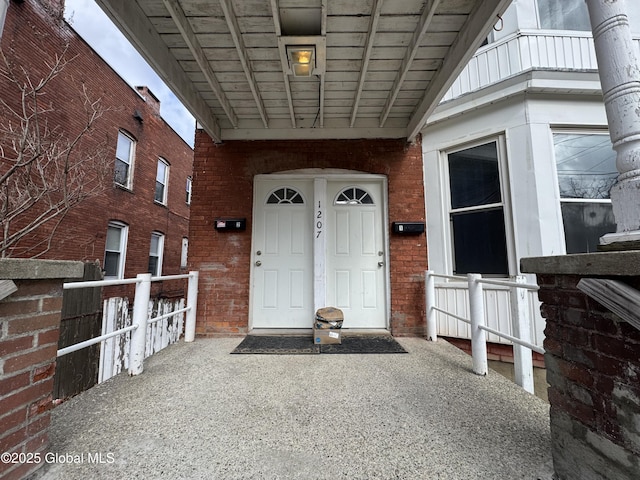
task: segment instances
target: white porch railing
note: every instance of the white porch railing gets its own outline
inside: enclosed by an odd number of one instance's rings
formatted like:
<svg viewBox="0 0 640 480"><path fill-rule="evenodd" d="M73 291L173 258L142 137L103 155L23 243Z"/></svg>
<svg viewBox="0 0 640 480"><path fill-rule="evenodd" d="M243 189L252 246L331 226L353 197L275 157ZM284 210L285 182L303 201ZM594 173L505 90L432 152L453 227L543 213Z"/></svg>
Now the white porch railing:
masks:
<svg viewBox="0 0 640 480"><path fill-rule="evenodd" d="M481 47L469 62L444 96L443 101L450 100L500 81L524 71L534 69L593 71L597 70L597 63L592 35L588 32L521 30L496 42ZM640 39L634 37L634 45L640 54Z"/></svg>
<svg viewBox="0 0 640 480"><path fill-rule="evenodd" d="M513 343L515 380L517 384L521 386L530 393L534 393L532 350L543 355L545 349L532 343L531 338L531 318L529 314L528 295L528 290L539 290L537 285L527 284L524 276L517 276L511 281L483 278L478 274L468 274L466 278L468 286L469 306L469 319L447 311L436 306L435 278L462 281L465 277L437 274L432 271L425 271L425 281L427 338L432 341L437 341L437 329L436 312L450 316L471 326L471 340L473 372L480 375L486 375L488 371L486 336L487 332L503 338ZM501 332L486 325L483 289L483 284L495 285L509 288L511 301L512 335Z"/></svg>
<svg viewBox="0 0 640 480"><path fill-rule="evenodd" d="M149 274L138 274L135 279L123 279L65 283L62 287L66 290L83 288L133 284L136 284L133 309L132 325L111 332L58 350L57 355L59 357L107 340L113 337L131 332L129 370L129 375L137 375L143 372L143 366L145 355L146 337L147 327L163 319L186 312L185 337L185 342L194 342L198 286L198 271L192 271L188 274L153 277ZM149 319L148 308L152 281L176 280L188 278L187 302L186 307Z"/></svg>

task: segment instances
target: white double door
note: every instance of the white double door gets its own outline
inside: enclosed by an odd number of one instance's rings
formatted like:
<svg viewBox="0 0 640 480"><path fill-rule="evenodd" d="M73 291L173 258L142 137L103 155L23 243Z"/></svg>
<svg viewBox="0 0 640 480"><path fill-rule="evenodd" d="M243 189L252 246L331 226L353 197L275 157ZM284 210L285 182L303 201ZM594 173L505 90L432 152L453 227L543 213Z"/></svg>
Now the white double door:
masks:
<svg viewBox="0 0 640 480"><path fill-rule="evenodd" d="M367 175L308 177L285 175L260 175L255 178L251 278L251 328L311 328L316 309L326 306L333 306L343 310L345 318L343 328L387 328L387 292L386 287L388 276L385 225L385 183L382 177Z"/></svg>

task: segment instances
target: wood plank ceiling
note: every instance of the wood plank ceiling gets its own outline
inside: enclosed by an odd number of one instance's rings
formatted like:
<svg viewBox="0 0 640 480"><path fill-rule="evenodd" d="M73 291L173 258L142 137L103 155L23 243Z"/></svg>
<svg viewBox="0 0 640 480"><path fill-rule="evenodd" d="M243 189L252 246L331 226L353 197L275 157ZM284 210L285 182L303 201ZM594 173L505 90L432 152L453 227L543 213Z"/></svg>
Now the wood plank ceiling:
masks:
<svg viewBox="0 0 640 480"><path fill-rule="evenodd" d="M101 0L96 0L191 112L200 124L216 142L232 139L377 138L416 138L429 114L512 0ZM315 46L315 72L309 78L291 75L287 46L310 45Z"/></svg>

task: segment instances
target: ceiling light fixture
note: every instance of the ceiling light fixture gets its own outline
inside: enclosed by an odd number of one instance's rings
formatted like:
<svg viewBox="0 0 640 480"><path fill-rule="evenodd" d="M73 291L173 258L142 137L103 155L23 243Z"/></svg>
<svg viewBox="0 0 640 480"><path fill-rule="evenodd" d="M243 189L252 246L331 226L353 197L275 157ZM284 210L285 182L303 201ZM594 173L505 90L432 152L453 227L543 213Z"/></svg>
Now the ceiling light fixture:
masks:
<svg viewBox="0 0 640 480"><path fill-rule="evenodd" d="M288 36L283 36L278 38L280 54L284 72L297 78L306 78L324 75L325 71L326 57L326 41L325 37L311 36L302 37Z"/></svg>
<svg viewBox="0 0 640 480"><path fill-rule="evenodd" d="M311 76L315 67L315 46L287 46L287 55L292 73L296 77L307 77Z"/></svg>

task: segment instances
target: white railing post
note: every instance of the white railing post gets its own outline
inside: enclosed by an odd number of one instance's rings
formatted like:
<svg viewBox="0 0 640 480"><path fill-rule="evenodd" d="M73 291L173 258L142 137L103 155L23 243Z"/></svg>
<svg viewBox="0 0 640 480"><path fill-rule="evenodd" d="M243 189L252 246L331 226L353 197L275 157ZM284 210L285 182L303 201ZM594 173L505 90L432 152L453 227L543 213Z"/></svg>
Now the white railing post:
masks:
<svg viewBox="0 0 640 480"><path fill-rule="evenodd" d="M434 342L437 341L436 311L433 308L436 302L435 293L435 282L432 269L425 272L425 301L426 317L427 339Z"/></svg>
<svg viewBox="0 0 640 480"><path fill-rule="evenodd" d="M151 284L151 275L150 273L136 275L139 281L136 285L133 310L132 324L138 327L131 333L129 371L129 375L137 375L143 372L143 366L145 353L146 337L146 329L147 325Z"/></svg>
<svg viewBox="0 0 640 480"><path fill-rule="evenodd" d="M526 288L511 287L510 291L511 301L512 332L514 337L518 338L528 343L531 343L531 331L528 302L528 294ZM527 347L514 343L513 345L515 382L528 392L534 394L534 389L533 370L532 351ZM523 275L519 275L514 278L515 283L520 284L526 283L526 279Z"/></svg>
<svg viewBox="0 0 640 480"><path fill-rule="evenodd" d="M481 283L477 281L482 278L480 274L468 274L469 303L472 341L472 356L473 372L479 375L486 375L488 371L486 336L485 332L481 327L485 326L484 309L483 287Z"/></svg>
<svg viewBox="0 0 640 480"><path fill-rule="evenodd" d="M195 338L196 313L198 290L198 282L199 276L198 271L190 271L188 283L187 302L187 307L189 310L187 311L185 327L185 342L193 342Z"/></svg>

